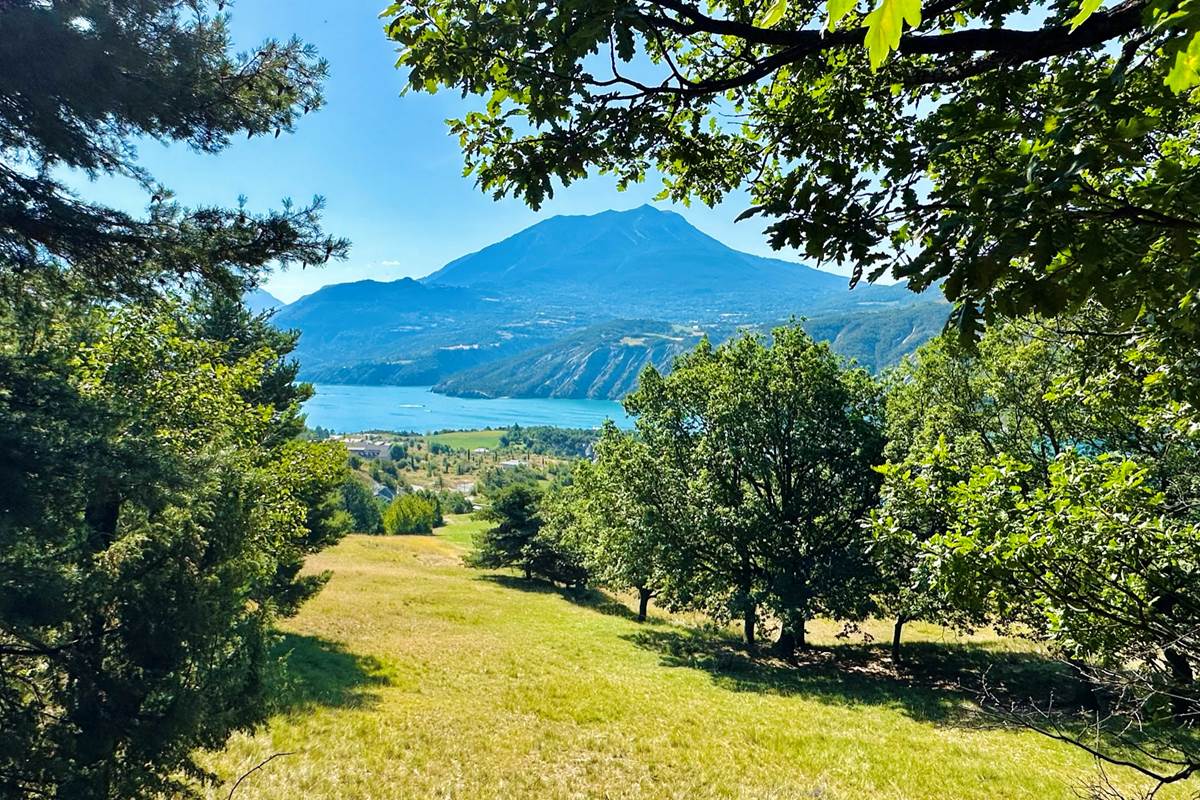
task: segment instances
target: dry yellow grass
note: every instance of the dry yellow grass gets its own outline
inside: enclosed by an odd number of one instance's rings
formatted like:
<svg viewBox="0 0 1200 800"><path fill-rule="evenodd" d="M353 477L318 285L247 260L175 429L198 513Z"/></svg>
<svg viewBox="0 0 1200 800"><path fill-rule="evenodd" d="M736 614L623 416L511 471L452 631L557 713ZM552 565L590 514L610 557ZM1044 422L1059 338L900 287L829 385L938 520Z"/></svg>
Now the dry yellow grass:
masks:
<svg viewBox="0 0 1200 800"><path fill-rule="evenodd" d="M472 523L458 520L437 537L353 537L313 560L312 567L335 572L327 588L287 625L293 680L289 703L258 735L237 737L207 762L222 778L233 779L275 752L291 751L243 781L237 800L456 798L688 798L1029 798L1068 798L1093 767L1081 753L1033 734L980 724L961 695L919 686L887 673L873 647L843 645L825 649L822 657L848 659L863 668L850 672L830 668L819 659L799 668L747 660L732 650L713 652L711 639L676 621L658 620L640 626L615 604L575 601L547 587L529 591L515 578L470 571L459 563ZM930 658L944 651L1006 650L1010 645L994 637L968 646L916 645L914 655ZM815 639L832 642L834 626L816 625ZM913 637L938 640L942 632L925 627ZM228 784L208 789L210 798L226 797Z"/></svg>

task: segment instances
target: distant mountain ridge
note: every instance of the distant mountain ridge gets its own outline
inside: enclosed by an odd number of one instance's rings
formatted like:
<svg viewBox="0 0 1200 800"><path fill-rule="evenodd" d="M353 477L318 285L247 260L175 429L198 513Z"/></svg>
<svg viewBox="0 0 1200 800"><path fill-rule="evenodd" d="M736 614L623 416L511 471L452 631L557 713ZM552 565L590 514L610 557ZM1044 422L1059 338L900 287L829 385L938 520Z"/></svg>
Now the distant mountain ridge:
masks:
<svg viewBox="0 0 1200 800"><path fill-rule="evenodd" d="M480 251L458 258L422 280L362 281L326 286L277 311L276 324L303 332L296 352L304 379L317 382L361 384L435 385L437 391L462 395L619 398L635 385L638 372L650 363L662 368L704 334L720 341L742 325L767 329L792 317L807 316L810 332L834 342L835 349L875 369L890 364L933 334L948 310L940 298L913 294L903 287L862 285L850 291L845 277L786 261L741 253L692 227L680 215L645 206L625 212L610 211L586 217L552 217Z"/></svg>
<svg viewBox="0 0 1200 800"><path fill-rule="evenodd" d="M612 304L614 315L694 314L786 312L801 304L808 310L873 302L911 302L912 295L899 287L865 286L852 296L845 277L784 260L761 257L737 251L693 227L681 215L646 205L627 212L609 211L590 216L559 216L547 219L500 242L455 260L423 279L426 285L467 287L483 291L536 296L544 303L606 302Z"/></svg>
<svg viewBox="0 0 1200 800"><path fill-rule="evenodd" d="M454 371L549 342L561 333L552 324L531 329L513 318L512 307L465 288L429 286L410 278L387 282L367 280L327 286L283 308L275 317L277 325L303 331L297 352L306 379L334 383L427 385Z"/></svg>
<svg viewBox="0 0 1200 800"><path fill-rule="evenodd" d="M618 320L588 328L551 344L456 372L433 386L435 392L464 397L525 397L619 399L635 389L641 371L649 365L667 372L676 357L694 348L705 335L716 345L738 332L736 326L716 327L704 331L663 322ZM803 320L801 325L816 339L830 341L833 349L858 365L874 371L890 366L941 330L946 320L946 307L930 303L872 312L839 312ZM766 326L757 326L757 332L767 335Z"/></svg>
<svg viewBox="0 0 1200 800"><path fill-rule="evenodd" d="M265 290L256 287L256 288L244 294L242 300L245 306L254 314L260 314L282 308L285 304L280 300Z"/></svg>

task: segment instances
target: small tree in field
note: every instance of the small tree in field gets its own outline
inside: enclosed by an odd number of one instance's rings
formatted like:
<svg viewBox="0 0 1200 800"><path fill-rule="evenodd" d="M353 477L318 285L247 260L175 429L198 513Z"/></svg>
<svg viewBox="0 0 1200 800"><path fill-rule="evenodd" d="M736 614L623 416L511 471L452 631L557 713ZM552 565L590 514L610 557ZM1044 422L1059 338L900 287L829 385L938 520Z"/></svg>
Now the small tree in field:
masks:
<svg viewBox="0 0 1200 800"><path fill-rule="evenodd" d="M646 619L650 600L667 592L671 584L671 570L668 565L677 540L674 524L645 498L649 486L658 482L660 476L645 445L608 422L596 445L596 462L580 462L572 474L572 485L563 490L560 502L545 511L547 525L557 538L582 554L590 577L599 584L613 589L636 591L638 595L638 622Z"/></svg>
<svg viewBox="0 0 1200 800"><path fill-rule="evenodd" d="M384 533L383 517L380 503L360 481L350 477L340 486L341 505L351 518L353 531L370 534Z"/></svg>
<svg viewBox="0 0 1200 800"><path fill-rule="evenodd" d="M580 558L547 532L543 533L541 510L544 495L541 490L531 484L515 484L493 494L491 506L479 513L481 518L494 522L495 526L482 532L475 537L475 550L467 559L468 565L480 568L514 567L523 571L526 581L536 576L572 585L579 585L586 581L587 575Z"/></svg>
<svg viewBox="0 0 1200 800"><path fill-rule="evenodd" d="M385 532L392 535L409 534L431 534L435 525L436 513L434 505L428 499L412 494L403 494L394 499L383 514L383 523Z"/></svg>

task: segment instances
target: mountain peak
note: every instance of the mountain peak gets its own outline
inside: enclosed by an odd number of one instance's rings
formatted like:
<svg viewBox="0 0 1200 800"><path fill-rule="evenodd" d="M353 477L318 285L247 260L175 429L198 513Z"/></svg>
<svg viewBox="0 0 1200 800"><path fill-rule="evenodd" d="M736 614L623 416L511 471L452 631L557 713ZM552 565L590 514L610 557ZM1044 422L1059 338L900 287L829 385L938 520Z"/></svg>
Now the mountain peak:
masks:
<svg viewBox="0 0 1200 800"><path fill-rule="evenodd" d="M262 288L257 287L245 293L244 292L242 299L245 306L254 314L259 314L276 310L283 307L285 304L277 298Z"/></svg>
<svg viewBox="0 0 1200 800"><path fill-rule="evenodd" d="M632 216L654 216L658 215L667 216L681 216L672 210L666 209L661 209L654 205L649 203L645 203L641 205L624 211L616 211L610 212L621 215Z"/></svg>
<svg viewBox="0 0 1200 800"><path fill-rule="evenodd" d="M640 222L679 223L696 232L700 233L677 212L671 209L660 208L652 204L647 203L635 207L623 210L607 210L591 215L573 217L574 219L599 221L604 220L619 221L628 224L636 224Z"/></svg>
<svg viewBox="0 0 1200 800"><path fill-rule="evenodd" d="M648 362L664 367L671 356L694 345L696 329L727 335L746 325L766 327L795 315L838 320L823 323L822 334L867 363L887 363L894 346L907 347L922 338L914 295L900 287L861 286L851 293L844 277L790 262L742 253L697 230L679 213L647 205L586 216L555 216L450 264L423 280L364 281L327 287L283 309L278 324L304 330L297 353L309 378L338 382L433 384L463 370L488 367L470 374L470 380L445 383L469 394L498 391L526 396L617 396L628 389ZM848 326L849 318L871 313L869 326ZM926 305L922 313L936 320L946 312ZM662 321L607 323L615 318Z"/></svg>
<svg viewBox="0 0 1200 800"><path fill-rule="evenodd" d="M795 263L740 253L694 227L678 213L646 204L625 211L611 210L588 216L553 216L498 243L456 260L422 280L428 285L455 286L544 298L561 305L619 302L629 312L655 314L662 310L661 302L649 299L665 292L675 302L716 312L760 310L764 307L798 309L812 306L812 301L846 289L846 278Z"/></svg>

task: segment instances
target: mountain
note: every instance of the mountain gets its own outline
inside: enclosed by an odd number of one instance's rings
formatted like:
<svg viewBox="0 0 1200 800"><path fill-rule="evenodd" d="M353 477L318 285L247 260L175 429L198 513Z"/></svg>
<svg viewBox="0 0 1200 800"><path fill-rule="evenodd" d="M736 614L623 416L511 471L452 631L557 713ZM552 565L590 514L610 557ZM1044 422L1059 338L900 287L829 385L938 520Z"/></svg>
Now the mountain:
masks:
<svg viewBox="0 0 1200 800"><path fill-rule="evenodd" d="M256 288L244 294L242 299L245 306L254 314L258 314L277 309L282 308L285 304L277 298L261 288Z"/></svg>
<svg viewBox="0 0 1200 800"><path fill-rule="evenodd" d="M820 315L804 320L803 326L814 339L829 341L833 350L839 354L874 372L895 365L905 356L941 332L946 323L951 307L941 300L886 310L844 312Z"/></svg>
<svg viewBox="0 0 1200 800"><path fill-rule="evenodd" d="M463 397L521 397L621 399L636 387L639 374L649 365L667 371L677 356L693 348L704 334L716 345L738 331L732 326L714 326L705 330L662 322L618 320L585 329L562 340L510 357L485 363L448 376L433 387L436 392ZM892 365L940 331L945 322L948 310L945 304L926 303L883 311L834 313L803 320L803 326L816 339L829 341L837 353L874 372Z"/></svg>
<svg viewBox="0 0 1200 800"><path fill-rule="evenodd" d="M704 333L688 327L653 321L618 320L588 328L553 344L466 370L450 376L434 386L434 391L446 394L471 397L521 397L619 399L635 388L641 371L651 365L662 368L672 363L675 357L695 347Z"/></svg>
<svg viewBox="0 0 1200 800"><path fill-rule="evenodd" d="M646 205L626 212L608 211L589 216L557 216L537 224L505 240L453 261L423 280L426 285L467 287L484 292L516 295L552 308L602 302L614 316L649 316L677 319L712 318L721 315L810 312L818 309L856 307L865 304L912 302L914 296L901 287L863 286L851 293L845 277L791 262L742 253L697 230L678 214Z"/></svg>
<svg viewBox="0 0 1200 800"><path fill-rule="evenodd" d="M940 299L911 293L903 287L862 285L850 292L844 277L786 261L740 253L694 228L679 215L646 206L630 211L548 219L494 245L454 261L422 280L364 281L327 286L279 310L276 324L302 332L296 352L305 381L360 384L436 385L437 390L455 394L564 397L617 397L627 392L645 364L666 365L703 332L719 340L743 325L765 329L796 316L806 316L811 331L834 342L839 351L873 368L889 364L930 336L947 312Z"/></svg>
<svg viewBox="0 0 1200 800"><path fill-rule="evenodd" d="M409 278L391 282L363 281L327 286L283 308L275 317L278 326L303 332L296 352L306 379L320 382L423 385L436 382L444 374L548 342L560 334L553 319L533 327L514 317L511 305L467 289L429 286Z"/></svg>

